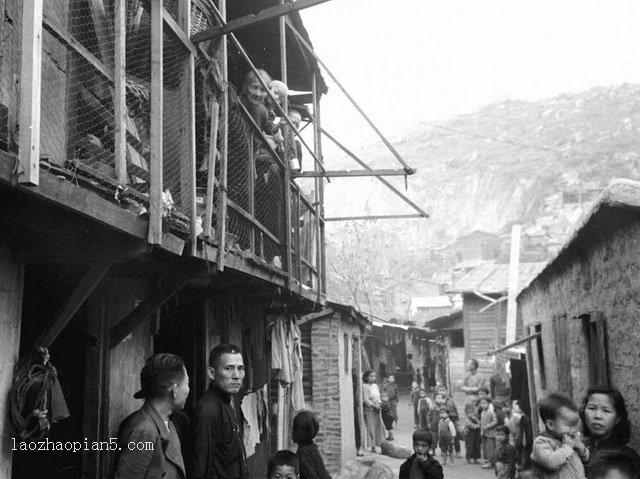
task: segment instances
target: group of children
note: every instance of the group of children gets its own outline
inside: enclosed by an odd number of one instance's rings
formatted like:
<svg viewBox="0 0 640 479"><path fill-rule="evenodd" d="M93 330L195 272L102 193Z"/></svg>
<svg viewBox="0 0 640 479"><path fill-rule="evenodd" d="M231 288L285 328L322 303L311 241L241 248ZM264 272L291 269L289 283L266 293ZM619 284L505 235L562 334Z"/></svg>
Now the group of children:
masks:
<svg viewBox="0 0 640 479"><path fill-rule="evenodd" d="M413 407L414 413L414 427L429 432L432 439L431 444L431 453L435 454L436 448L440 448L444 464L454 464L454 452L459 455L460 449L458 423L459 417L457 407L444 386L438 385L432 399L428 396L426 390L413 383L410 398L410 403Z"/></svg>
<svg viewBox="0 0 640 479"><path fill-rule="evenodd" d="M493 428L491 436L495 442L490 461L497 479L528 479L639 479L638 462L620 450L605 450L596 452L592 459L580 433L580 419L578 407L567 397L558 393L552 393L538 403L538 411L544 429L532 442L530 452L532 469L517 469L519 451L513 443L514 431L509 426L514 423L513 409L507 406L502 408L501 421L497 421L495 412L487 413L491 400L485 397L479 400L481 429L483 422ZM444 466L448 457L453 465L452 441L457 435L456 420L452 419L450 412L457 418L457 410L443 388L439 387L432 402L424 390L419 391L418 406L425 403L429 408L426 421L422 421L413 435L414 454L400 466L399 479L444 479L442 464L434 457L436 447L440 447ZM318 449L313 441L319 429L319 422L311 411L302 411L294 417L292 438L298 445L297 453L282 450L272 454L268 464L267 479L304 479L309 478L330 479ZM585 465L589 461L588 476L585 472ZM437 419L433 418L437 411Z"/></svg>
<svg viewBox="0 0 640 479"><path fill-rule="evenodd" d="M544 429L533 441L530 448L531 468L518 470L517 465L519 452L513 442L514 434L510 428L512 413L511 407L505 407L502 424L497 422L495 412L487 413L491 401L488 397L479 400L480 415L485 414L484 422L480 417L479 422L481 428L492 427L491 437L495 443L489 463L494 469L497 479L600 479L638 479L640 475L637 460L623 449L612 449L597 451L592 458L581 436L579 410L572 400L559 393L552 393L538 403L538 411ZM414 454L401 465L399 479L443 479L442 465L435 459L435 448L440 439L430 429L420 426L413 434L413 444ZM445 465L447 457L443 455ZM421 393L422 399L427 396Z"/></svg>
<svg viewBox="0 0 640 479"><path fill-rule="evenodd" d="M286 450L280 450L271 455L267 467L267 479L331 479L317 446L314 441L319 428L319 423L314 413L307 410L302 410L294 417L292 429L292 440L298 445L296 453Z"/></svg>

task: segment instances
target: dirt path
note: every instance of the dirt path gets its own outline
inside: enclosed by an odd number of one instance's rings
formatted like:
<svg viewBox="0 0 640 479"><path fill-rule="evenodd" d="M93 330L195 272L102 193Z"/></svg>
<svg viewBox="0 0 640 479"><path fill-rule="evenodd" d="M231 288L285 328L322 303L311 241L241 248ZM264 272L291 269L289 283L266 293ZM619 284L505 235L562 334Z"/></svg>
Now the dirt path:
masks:
<svg viewBox="0 0 640 479"><path fill-rule="evenodd" d="M493 470L482 469L479 465L467 464L464 455L464 443L462 443L462 450L460 458L455 457L455 464L444 466L444 475L446 479L491 479L495 477ZM395 442L405 445L411 448L412 442L412 435L414 430L413 413L412 406L409 406L409 395L401 395L398 407L398 416L399 416L397 428L394 432ZM367 451L363 457L355 460L362 463L370 464L373 460L386 465L393 471L393 477L398 479L400 466L405 460L393 458L377 453L372 453ZM356 479L356 474L343 474L340 479L352 478ZM438 451L437 459L442 462Z"/></svg>

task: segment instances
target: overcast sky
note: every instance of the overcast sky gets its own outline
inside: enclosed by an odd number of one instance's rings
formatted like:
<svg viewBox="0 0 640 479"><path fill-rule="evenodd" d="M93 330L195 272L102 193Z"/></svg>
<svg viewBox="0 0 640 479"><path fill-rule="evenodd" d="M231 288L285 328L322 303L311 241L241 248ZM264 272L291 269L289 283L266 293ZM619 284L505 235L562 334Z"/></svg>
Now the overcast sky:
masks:
<svg viewBox="0 0 640 479"><path fill-rule="evenodd" d="M640 0L634 0L391 0L333 0L328 3L305 10L301 14L317 53L384 133L390 136L400 136L418 122L446 119L461 113L471 112L486 104L505 99L539 99L567 92L579 92L595 86L625 83L640 83ZM323 101L323 124L355 150L377 139L352 113L346 100L325 74L331 91Z"/></svg>

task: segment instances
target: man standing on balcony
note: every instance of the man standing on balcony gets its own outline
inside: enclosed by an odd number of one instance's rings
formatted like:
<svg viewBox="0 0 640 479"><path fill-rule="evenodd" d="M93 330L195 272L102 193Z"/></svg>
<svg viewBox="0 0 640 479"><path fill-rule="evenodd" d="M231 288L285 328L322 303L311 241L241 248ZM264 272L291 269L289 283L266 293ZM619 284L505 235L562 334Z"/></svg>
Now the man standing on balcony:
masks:
<svg viewBox="0 0 640 479"><path fill-rule="evenodd" d="M248 474L242 436L243 415L238 403L234 403L235 396L240 392L245 374L243 358L239 348L230 344L221 344L212 349L209 358L208 374L211 379L210 387L196 406L192 420L193 438L192 477L196 479L248 479Z"/></svg>

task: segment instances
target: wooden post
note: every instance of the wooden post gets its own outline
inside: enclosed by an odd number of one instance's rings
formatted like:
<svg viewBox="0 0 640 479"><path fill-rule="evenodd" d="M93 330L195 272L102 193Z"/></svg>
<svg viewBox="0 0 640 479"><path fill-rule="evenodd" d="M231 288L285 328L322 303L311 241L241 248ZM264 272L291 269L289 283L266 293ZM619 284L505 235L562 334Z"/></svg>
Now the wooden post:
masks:
<svg viewBox="0 0 640 479"><path fill-rule="evenodd" d="M0 340L2 345L0 349L0 407L0 478L12 478L12 457L11 442L8 425L9 409L8 399L13 380L14 369L18 361L21 328L24 276L24 266L16 260L9 248L4 244L0 244Z"/></svg>
<svg viewBox="0 0 640 479"><path fill-rule="evenodd" d="M191 256L197 255L197 241L196 228L197 220L196 197L196 155L195 100L195 58L193 53L189 48L184 67L184 90L186 94L185 103L183 114L186 116L181 148L182 153L180 162L181 194L184 206L188 206L191 211L190 217L191 221ZM190 34L191 24L191 0L180 0L178 12L178 24L188 39Z"/></svg>
<svg viewBox="0 0 640 479"><path fill-rule="evenodd" d="M35 186L39 185L40 124L40 116L42 45L43 0L31 0L23 3L20 88L20 112L19 159L23 171L19 173L17 179L19 183Z"/></svg>
<svg viewBox="0 0 640 479"><path fill-rule="evenodd" d="M324 184L321 178L317 178L315 184L316 195L315 200L317 215L317 241L318 297L318 302L321 302L322 294L326 292L326 269L325 246L324 200ZM312 90L313 112L315 117L314 130L314 147L316 155L322 166L323 161L321 139L322 138L321 117L317 81L317 73L313 74ZM318 166L313 166L316 171Z"/></svg>
<svg viewBox="0 0 640 479"><path fill-rule="evenodd" d="M210 105L211 116L210 127L210 139L209 154L207 170L207 189L205 201L205 216L203 222L203 234L205 238L211 238L211 229L213 210L213 200L215 181L216 148L218 135L218 123L220 110L218 102L214 98Z"/></svg>
<svg viewBox="0 0 640 479"><path fill-rule="evenodd" d="M249 145L248 152L249 156L247 165L248 171L247 179L248 177L248 213L255 219L255 184L256 180L255 175L256 170L254 153L255 139L254 134L249 134ZM251 232L250 244L251 252L264 260L264 244L262 232L253 228ZM256 235L260 234L259 253L256 249Z"/></svg>
<svg viewBox="0 0 640 479"><path fill-rule="evenodd" d="M114 40L115 48L114 89L114 120L115 126L114 130L115 160L116 179L123 184L127 184L127 168L126 164L127 142L126 138L127 128L127 118L128 114L126 102L126 7L125 0L115 0Z"/></svg>
<svg viewBox="0 0 640 479"><path fill-rule="evenodd" d="M88 343L85 349L85 366L83 426L82 430L85 435L96 441L105 440L109 437L108 425L110 396L109 391L110 361L110 352L107 347L108 319L110 305L118 299L112 297L111 288L104 285L91 295L87 302L87 331L98 340L94 343ZM83 450L82 469L82 477L104 477L108 475L108 459L105 452Z"/></svg>
<svg viewBox="0 0 640 479"><path fill-rule="evenodd" d="M289 149L287 144L289 137L287 128L283 129L284 147L284 153L283 157L284 163L284 170L283 174L284 182L284 233L282 236L282 245L285 256L284 258L286 271L288 275L288 288L292 289L293 269L292 261L291 240L291 177L289 165ZM281 73L281 78L284 83L287 83L287 53L285 16L279 18ZM286 117L288 112L287 98L281 108ZM280 4L284 6L284 0L280 0Z"/></svg>
<svg viewBox="0 0 640 479"><path fill-rule="evenodd" d="M162 244L162 220L163 162L163 29L162 2L158 0L152 0L151 5L151 80L150 107L151 118L150 133L150 180L149 203L149 223L148 242L152 244Z"/></svg>
<svg viewBox="0 0 640 479"><path fill-rule="evenodd" d="M295 240L297 253L296 272L299 283L299 292L302 293L303 276L302 267L302 252L300 224L301 210L300 206L301 204L301 192L298 188L295 192L295 202L293 206L293 219L294 223L293 227L295 231Z"/></svg>
<svg viewBox="0 0 640 479"><path fill-rule="evenodd" d="M533 437L537 436L539 431L538 414L536 404L537 406L537 398L533 360L533 352L532 341L526 341L526 365L529 394L529 401L531 409L530 415L533 432ZM534 334L533 327L529 332L529 334Z"/></svg>
<svg viewBox="0 0 640 479"><path fill-rule="evenodd" d="M219 183L219 195L216 232L218 249L217 254L217 267L219 271L224 270L226 233L227 205L227 176L228 154L228 126L229 104L228 81L228 60L227 35L222 38L221 45L221 57L223 82L222 121L222 136L220 174ZM219 9L223 20L226 20L226 0L219 0Z"/></svg>
<svg viewBox="0 0 640 479"><path fill-rule="evenodd" d="M517 300L519 277L521 229L521 225L517 224L512 226L511 239L510 258L507 308L506 331L506 345L514 342L516 338L517 314Z"/></svg>

